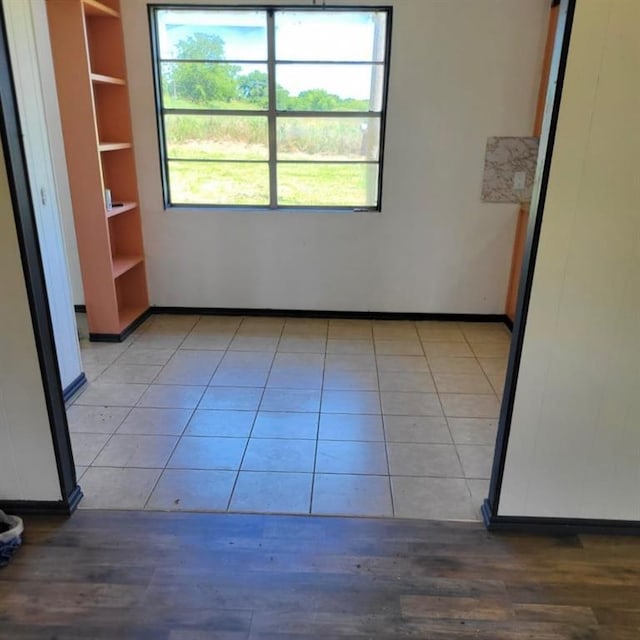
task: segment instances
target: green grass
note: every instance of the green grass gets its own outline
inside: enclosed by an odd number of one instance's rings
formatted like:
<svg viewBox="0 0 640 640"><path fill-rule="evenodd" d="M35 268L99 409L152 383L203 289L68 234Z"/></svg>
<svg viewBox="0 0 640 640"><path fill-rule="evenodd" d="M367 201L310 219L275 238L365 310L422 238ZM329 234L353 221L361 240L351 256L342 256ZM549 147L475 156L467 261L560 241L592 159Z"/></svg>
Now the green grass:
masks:
<svg viewBox="0 0 640 640"><path fill-rule="evenodd" d="M264 206L269 204L268 138L266 117L202 115L196 116L170 114L165 116L165 130L170 162L169 177L172 203L185 204L246 205ZM361 129L359 121L346 119L293 118L280 120L278 127L278 151L280 160L313 161L318 164L279 164L278 169L278 204L285 206L367 206L375 203L377 171L375 166L356 163L366 157L376 157L365 149L377 143L377 132L371 130L374 140L369 140ZM176 100L170 103L174 107L194 108L193 103ZM224 160L261 161L257 163L229 163ZM329 161L351 161L355 164L328 164ZM182 162L178 160L214 160L218 162ZM237 108L225 102L224 108Z"/></svg>
<svg viewBox="0 0 640 640"><path fill-rule="evenodd" d="M171 202L181 204L245 205L267 206L269 202L269 186L268 165L261 163L197 163L171 162L170 167ZM375 182L375 170L366 165L294 164L281 164L278 168L278 180L279 206L321 206L330 207L371 205L375 199L375 192L370 200L367 195L368 173L374 171L371 180Z"/></svg>

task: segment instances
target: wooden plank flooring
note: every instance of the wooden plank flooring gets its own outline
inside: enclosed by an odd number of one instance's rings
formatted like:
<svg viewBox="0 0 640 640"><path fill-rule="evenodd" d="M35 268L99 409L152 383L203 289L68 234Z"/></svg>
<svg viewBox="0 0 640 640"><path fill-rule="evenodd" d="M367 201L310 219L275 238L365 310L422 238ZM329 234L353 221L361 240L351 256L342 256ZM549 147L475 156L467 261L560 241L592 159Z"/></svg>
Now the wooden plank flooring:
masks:
<svg viewBox="0 0 640 640"><path fill-rule="evenodd" d="M489 534L478 524L415 521L208 514L84 511L65 519L27 517L25 543L8 567L0 572L0 640L54 640L205 640L346 638L460 640L636 640L640 639L640 540L636 538L574 537L541 537Z"/></svg>

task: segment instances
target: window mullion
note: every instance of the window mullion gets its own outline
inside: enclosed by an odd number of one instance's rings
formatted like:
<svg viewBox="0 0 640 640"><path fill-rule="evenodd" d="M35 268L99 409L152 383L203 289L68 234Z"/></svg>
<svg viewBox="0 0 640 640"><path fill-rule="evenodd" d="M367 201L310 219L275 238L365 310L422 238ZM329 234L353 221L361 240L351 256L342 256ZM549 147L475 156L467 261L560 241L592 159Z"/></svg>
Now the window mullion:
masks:
<svg viewBox="0 0 640 640"><path fill-rule="evenodd" d="M276 72L275 57L276 53L275 38L275 25L274 10L270 8L267 12L268 78L268 94L269 98L268 119L269 153L270 202L270 208L274 209L278 207L277 162L277 137L276 114L277 107L276 86Z"/></svg>

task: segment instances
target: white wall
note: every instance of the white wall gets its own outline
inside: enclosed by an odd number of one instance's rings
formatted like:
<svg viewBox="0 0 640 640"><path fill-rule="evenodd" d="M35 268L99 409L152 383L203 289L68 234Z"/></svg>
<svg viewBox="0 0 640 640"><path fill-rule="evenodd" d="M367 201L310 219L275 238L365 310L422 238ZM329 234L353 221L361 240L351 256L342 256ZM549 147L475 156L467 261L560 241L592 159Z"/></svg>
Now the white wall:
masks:
<svg viewBox="0 0 640 640"><path fill-rule="evenodd" d="M48 418L21 262L3 154L0 147L0 272L2 276L0 280L0 344L0 500L61 500L61 494Z"/></svg>
<svg viewBox="0 0 640 640"><path fill-rule="evenodd" d="M640 4L635 0L581 0L577 3L527 324L498 515L513 515L640 520L640 307L640 181L638 177L638 151L640 147Z"/></svg>
<svg viewBox="0 0 640 640"><path fill-rule="evenodd" d="M122 5L136 153L151 298L154 305L425 312L503 313L517 206L481 203L480 198L486 137L493 135L529 135L532 128L549 7L548 0L395 0L382 3L394 6L392 60L382 214L256 213L193 210L163 211L153 93L146 0L126 0ZM336 4L371 5L371 0L348 0Z"/></svg>
<svg viewBox="0 0 640 640"><path fill-rule="evenodd" d="M18 102L33 203L46 282L59 368L63 388L69 387L82 372L82 366L64 243L59 206L48 141L47 123L45 118L39 61L36 51L36 39L33 26L32 8L38 6L44 11L44 1L28 2L21 0L4 0L3 4L14 80Z"/></svg>
<svg viewBox="0 0 640 640"><path fill-rule="evenodd" d="M80 305L84 304L84 293L82 283L69 184L55 78L48 26L45 0L30 0L33 31L35 36L42 99L48 136L48 145L53 165L58 208L61 213L62 228L72 294L73 304ZM23 0L12 0L20 4Z"/></svg>

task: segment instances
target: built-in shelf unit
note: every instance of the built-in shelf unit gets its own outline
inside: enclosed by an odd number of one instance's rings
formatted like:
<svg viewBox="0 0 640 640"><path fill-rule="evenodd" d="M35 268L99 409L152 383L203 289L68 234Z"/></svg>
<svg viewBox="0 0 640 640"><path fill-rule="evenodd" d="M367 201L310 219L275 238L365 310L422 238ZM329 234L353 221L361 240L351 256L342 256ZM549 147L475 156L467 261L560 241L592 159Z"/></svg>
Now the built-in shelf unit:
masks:
<svg viewBox="0 0 640 640"><path fill-rule="evenodd" d="M119 0L47 0L47 9L74 218L90 334L95 340L118 340L125 336L149 309L141 222L134 155ZM109 210L106 206L105 189L110 189L113 205Z"/></svg>

